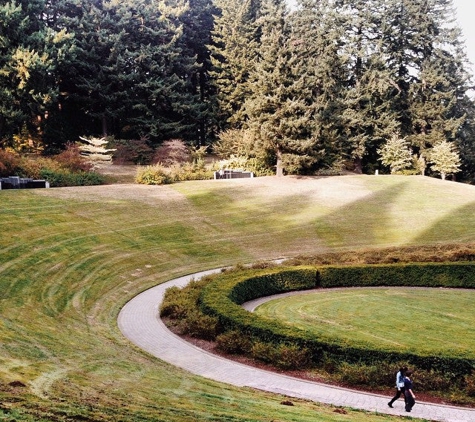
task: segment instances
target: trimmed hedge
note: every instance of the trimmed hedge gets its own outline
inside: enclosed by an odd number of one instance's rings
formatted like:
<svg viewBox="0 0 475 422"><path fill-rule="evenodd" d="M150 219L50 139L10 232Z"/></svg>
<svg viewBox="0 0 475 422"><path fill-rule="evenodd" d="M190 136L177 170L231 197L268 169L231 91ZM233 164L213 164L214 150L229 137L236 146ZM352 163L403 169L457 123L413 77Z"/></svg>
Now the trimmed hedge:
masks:
<svg viewBox="0 0 475 422"><path fill-rule="evenodd" d="M100 185L105 183L105 180L103 176L97 173L93 172L77 172L75 173L68 170L62 170L64 169L54 171L46 169L40 170L40 177L48 181L51 187L85 186Z"/></svg>
<svg viewBox="0 0 475 422"><path fill-rule="evenodd" d="M204 313L217 317L221 326L226 330L237 330L249 337L278 346L282 344L295 345L310 351L312 361L317 365L327 359L334 359L345 362L371 365L376 362L406 362L415 367L426 370L442 371L459 376L471 374L475 364L475 360L454 356L434 356L403 352L358 347L341 339L318 337L306 331L284 325L277 321L260 317L243 309L240 305L246 301L260 297L295 290L314 288L388 286L407 286L461 288L475 288L475 264L462 263L436 264L427 264L401 264L336 267L298 267L256 271L252 270L244 271L238 274L224 274L204 287L200 295L199 304Z"/></svg>

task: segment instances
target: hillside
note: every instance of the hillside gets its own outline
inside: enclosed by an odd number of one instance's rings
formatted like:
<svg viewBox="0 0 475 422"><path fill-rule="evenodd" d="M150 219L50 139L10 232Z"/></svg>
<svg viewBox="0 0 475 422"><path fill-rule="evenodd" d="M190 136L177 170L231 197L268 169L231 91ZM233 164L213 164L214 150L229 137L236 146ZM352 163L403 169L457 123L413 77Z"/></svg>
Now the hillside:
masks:
<svg viewBox="0 0 475 422"><path fill-rule="evenodd" d="M21 421L87 420L92 421L212 421L314 420L317 411L321 421L340 421L332 408L302 401L293 407L281 406L282 397L231 387L190 375L151 357L131 345L119 332L115 318L125 302L147 288L177 276L215 267L278 257L338 250L357 250L398 246L464 243L475 243L475 187L423 177L381 176L344 176L331 178L272 177L234 180L189 182L160 187L126 184L105 186L0 192L0 339L0 416ZM388 417L351 411L344 420L389 421Z"/></svg>

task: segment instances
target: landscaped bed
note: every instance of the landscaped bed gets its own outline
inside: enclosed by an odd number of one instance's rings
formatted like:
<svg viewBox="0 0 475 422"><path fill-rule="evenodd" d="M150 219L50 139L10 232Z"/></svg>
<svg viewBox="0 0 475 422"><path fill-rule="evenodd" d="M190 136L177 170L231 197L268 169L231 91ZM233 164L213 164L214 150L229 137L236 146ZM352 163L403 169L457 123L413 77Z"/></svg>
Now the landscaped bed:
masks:
<svg viewBox="0 0 475 422"><path fill-rule="evenodd" d="M384 303L377 318L360 321L366 335L345 336L323 328L326 324L316 324L315 330L282 322L274 314L268 318L247 312L240 305L246 301L271 294L303 289L360 286L421 286L445 288L438 293L447 292L447 288L474 288L473 263L445 263L403 264L337 267L333 266L253 269L226 272L209 280L193 284L189 291L193 291L190 306L194 306L193 316L187 320L187 311L182 308L177 312L169 303L176 303L178 292L173 290L162 306L162 315L174 318L178 315L178 325L183 333L215 340L217 348L227 353L245 355L284 370L299 370L306 369L306 373L318 373L321 378L328 378L332 381L359 388L383 389L392 383L394 368L406 364L416 371L419 389L454 403L473 404L475 378L472 373L475 361L472 344L474 333L467 336L465 332L471 330L470 324L456 325L462 317L465 322L471 319L463 311L461 299L452 301L435 294L440 303L444 302L446 306L442 319L452 319L443 326L438 325L433 314L423 321L410 323L411 319L423 314L417 307L410 314L401 310L399 317L393 300L388 311L389 321L384 319ZM346 291L344 303L358 302L358 294ZM339 302L334 296L342 293L339 289L328 294L333 304ZM419 330L424 324L432 333L421 335ZM459 290L450 292L471 302ZM398 331L400 338L392 339L392 331ZM359 312L357 307L353 319L358 320ZM402 332L397 325L398 317L401 321ZM373 332L382 325L380 333ZM389 312L393 307L397 314ZM339 324L333 320L327 324ZM304 314L300 321L307 319ZM379 336L382 341L374 341Z"/></svg>

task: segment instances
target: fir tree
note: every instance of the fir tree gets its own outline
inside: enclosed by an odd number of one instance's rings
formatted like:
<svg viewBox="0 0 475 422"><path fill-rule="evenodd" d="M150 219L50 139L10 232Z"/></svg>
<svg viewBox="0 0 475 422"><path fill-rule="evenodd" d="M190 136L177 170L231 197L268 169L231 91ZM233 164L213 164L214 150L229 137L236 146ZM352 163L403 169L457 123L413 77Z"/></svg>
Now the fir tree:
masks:
<svg viewBox="0 0 475 422"><path fill-rule="evenodd" d="M92 2L78 1L75 9L68 7L63 10L63 24L75 31L76 57L65 74L61 90L67 93L64 110L76 111L78 116L83 116L83 129L89 119L89 130L84 134L112 135L123 138L148 138L151 143L172 137L179 137L190 133L193 126L193 92L187 86L195 65L195 57L184 53L184 45L181 18L188 5L182 1L170 6L155 0L126 0L122 2L99 0Z"/></svg>
<svg viewBox="0 0 475 422"><path fill-rule="evenodd" d="M259 30L256 21L260 13L260 0L216 0L217 12L215 18L214 29L212 33L211 56L213 67L212 75L216 92L217 111L216 115L218 130L242 127L246 119L244 111L244 103L251 93L250 82L249 80L258 51Z"/></svg>
<svg viewBox="0 0 475 422"><path fill-rule="evenodd" d="M453 4L451 0L408 0L392 3L386 13L388 24L384 28L385 46L389 65L398 69L397 78L398 91L395 96L393 104L400 117L401 131L415 148L416 152L427 162L428 151L435 145L445 140L454 140L463 124L466 117L467 106L468 75L465 69L466 59L460 32L454 22Z"/></svg>
<svg viewBox="0 0 475 422"><path fill-rule="evenodd" d="M335 25L338 19L329 0L303 0L298 3L298 7L287 19L289 28L288 40L286 44L289 74L285 81L288 100L288 105L292 106L285 118L289 127L288 136L293 140L302 144L305 155L301 156L301 172L310 172L321 167L330 167L336 162L341 160L341 156L346 153L342 114L344 105L342 98L344 94L346 74L345 63L339 53L342 34L341 25Z"/></svg>
<svg viewBox="0 0 475 422"><path fill-rule="evenodd" d="M348 87L345 97L345 107L344 116L346 120L346 132L348 137L350 153L355 163L355 169L358 173L363 171L363 166L375 163L377 148L393 133L399 131L398 115L392 106L391 101L395 85L394 69L386 65L387 57L384 52L381 29L384 25L384 3L378 0L366 0L350 1L342 0L336 2L340 12L345 18L343 22L345 30L343 52L348 58L349 72Z"/></svg>
<svg viewBox="0 0 475 422"><path fill-rule="evenodd" d="M287 45L287 35L285 22L286 10L284 1L274 0L264 0L262 8L262 14L258 21L260 34L260 44L259 54L255 61L253 70L250 76L251 85L250 86L251 92L245 103L245 110L249 120L246 124L251 130L261 147L275 155L277 176L283 176L283 153L298 153L303 154L308 146L294 140L292 135L294 120L298 115L300 106L289 97L288 85L291 78Z"/></svg>
<svg viewBox="0 0 475 422"><path fill-rule="evenodd" d="M18 1L3 2L0 6L0 139L5 141L11 140L13 134L27 131L34 138L43 138L48 119L57 104L58 93L58 68L60 63L68 59L71 37L65 29L55 31L47 26L48 12L45 8L45 3L40 0Z"/></svg>
<svg viewBox="0 0 475 422"><path fill-rule="evenodd" d="M189 7L179 20L183 23L183 50L185 57L197 59L195 65L187 75L187 87L192 97L192 103L188 117L193 123L185 137L194 140L197 145L205 145L208 138L214 137L216 121L213 114L216 108L215 101L216 97L210 74L212 67L209 45L211 44L211 35L214 25L214 16L217 12L212 0L189 0Z"/></svg>

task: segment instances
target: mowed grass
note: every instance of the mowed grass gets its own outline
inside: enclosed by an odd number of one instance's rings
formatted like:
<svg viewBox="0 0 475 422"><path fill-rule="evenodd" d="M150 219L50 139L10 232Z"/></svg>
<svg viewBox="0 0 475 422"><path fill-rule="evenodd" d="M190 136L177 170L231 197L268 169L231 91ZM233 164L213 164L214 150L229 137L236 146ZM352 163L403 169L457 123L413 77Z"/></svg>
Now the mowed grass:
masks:
<svg viewBox="0 0 475 422"><path fill-rule="evenodd" d="M292 325L326 339L337 339L347 344L389 351L405 351L424 355L461 357L475 359L475 309L473 305L475 298L475 291L461 290L418 288L349 288L347 289L332 289L271 300L261 305L255 310L258 315Z"/></svg>
<svg viewBox="0 0 475 422"><path fill-rule="evenodd" d="M332 178L259 178L247 180L190 182L160 187L125 185L0 192L0 419L31 420L154 421L339 421L396 420L386 416L350 411L346 415L335 413L333 408L293 399L295 406L281 406L282 397L221 384L197 377L170 366L134 347L119 332L116 321L119 310L127 300L147 288L177 276L211 268L266 259L337 250L356 250L393 246L475 242L475 187L421 177L348 176Z"/></svg>

